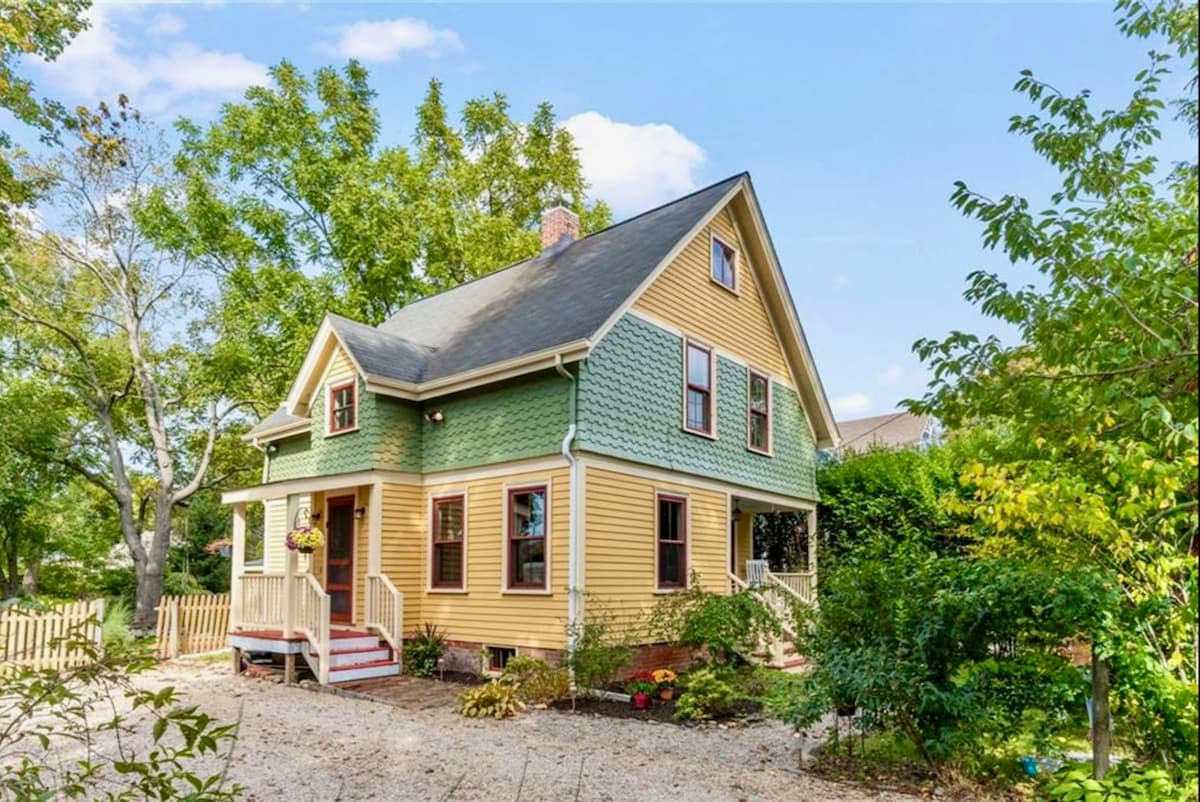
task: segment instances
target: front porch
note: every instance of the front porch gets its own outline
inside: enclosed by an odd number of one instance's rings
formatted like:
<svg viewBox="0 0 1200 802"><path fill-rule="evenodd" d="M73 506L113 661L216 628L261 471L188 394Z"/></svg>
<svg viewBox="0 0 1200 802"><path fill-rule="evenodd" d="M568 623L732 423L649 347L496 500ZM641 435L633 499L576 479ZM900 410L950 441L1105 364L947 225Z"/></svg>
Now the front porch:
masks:
<svg viewBox="0 0 1200 802"><path fill-rule="evenodd" d="M377 481L360 484L344 478L288 483L286 488L268 485L227 493L224 500L233 505L233 535L229 641L235 653L235 667L240 665L241 653L249 651L283 655L287 680L293 679L298 654L322 685L399 674L402 663L405 598L380 568L382 484ZM247 565L245 558L249 504L263 503L262 531L265 544L262 565ZM321 527L325 543L306 554L283 546L287 531L306 525Z"/></svg>

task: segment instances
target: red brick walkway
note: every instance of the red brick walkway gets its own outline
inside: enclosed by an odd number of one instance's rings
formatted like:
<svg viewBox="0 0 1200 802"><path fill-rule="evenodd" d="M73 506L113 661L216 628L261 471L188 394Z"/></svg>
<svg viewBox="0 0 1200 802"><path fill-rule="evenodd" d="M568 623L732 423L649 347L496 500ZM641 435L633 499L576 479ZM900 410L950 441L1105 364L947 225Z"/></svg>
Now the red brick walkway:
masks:
<svg viewBox="0 0 1200 802"><path fill-rule="evenodd" d="M408 709L429 709L455 706L459 695L466 687L459 683L417 678L401 675L336 684L335 691L345 691L380 702Z"/></svg>

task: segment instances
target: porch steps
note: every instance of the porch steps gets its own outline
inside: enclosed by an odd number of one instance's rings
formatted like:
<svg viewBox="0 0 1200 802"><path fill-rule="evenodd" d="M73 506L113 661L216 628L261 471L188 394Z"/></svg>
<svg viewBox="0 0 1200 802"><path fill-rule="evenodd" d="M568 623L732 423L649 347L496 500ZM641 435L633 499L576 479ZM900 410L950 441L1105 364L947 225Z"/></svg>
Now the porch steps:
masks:
<svg viewBox="0 0 1200 802"><path fill-rule="evenodd" d="M401 668L393 657L391 648L375 634L341 631L335 635L331 633L331 645L329 663L329 680L331 684L398 675ZM305 655L310 666L316 674L318 655L310 648Z"/></svg>

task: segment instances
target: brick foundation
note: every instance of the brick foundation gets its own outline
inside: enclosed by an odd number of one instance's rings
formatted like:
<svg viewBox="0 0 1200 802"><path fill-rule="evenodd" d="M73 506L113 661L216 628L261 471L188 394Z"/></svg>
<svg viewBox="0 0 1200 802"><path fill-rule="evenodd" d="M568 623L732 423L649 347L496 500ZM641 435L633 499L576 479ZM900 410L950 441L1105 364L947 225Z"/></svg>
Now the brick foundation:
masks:
<svg viewBox="0 0 1200 802"><path fill-rule="evenodd" d="M629 665L619 673L618 679L624 679L638 672L646 672L662 668L668 668L677 672L685 670L700 661L706 659L706 650L671 644L661 643L635 647L634 656Z"/></svg>
<svg viewBox="0 0 1200 802"><path fill-rule="evenodd" d="M477 673L480 669L480 652L486 646L499 646L515 648L518 655L527 656L544 661L553 666L561 665L563 657L562 650L545 649L504 643L489 643L453 641L447 641L447 647L444 657L445 670L467 673Z"/></svg>

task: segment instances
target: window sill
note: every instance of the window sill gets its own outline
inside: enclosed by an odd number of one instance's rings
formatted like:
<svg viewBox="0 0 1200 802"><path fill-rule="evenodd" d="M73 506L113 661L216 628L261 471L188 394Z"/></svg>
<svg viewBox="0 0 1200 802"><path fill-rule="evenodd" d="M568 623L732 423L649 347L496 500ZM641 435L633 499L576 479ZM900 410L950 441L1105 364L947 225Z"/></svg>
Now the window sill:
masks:
<svg viewBox="0 0 1200 802"><path fill-rule="evenodd" d="M757 449L747 446L746 451L761 456L768 457L773 457L773 452L770 450L761 450Z"/></svg>
<svg viewBox="0 0 1200 802"><path fill-rule="evenodd" d="M352 433L359 431L358 425L353 427L331 432L327 431L324 436L326 439Z"/></svg>
<svg viewBox="0 0 1200 802"><path fill-rule="evenodd" d="M467 595L469 591L466 587L459 588L439 587L428 587L425 592L431 594Z"/></svg>
<svg viewBox="0 0 1200 802"><path fill-rule="evenodd" d="M680 427L682 431L688 434L693 435L715 441L719 438L713 433L705 432L701 430L697 430L689 428L685 425Z"/></svg>
<svg viewBox="0 0 1200 802"><path fill-rule="evenodd" d="M740 291L736 289L736 285L732 288L722 282L714 277L710 274L710 282L726 292L736 297L740 297Z"/></svg>
<svg viewBox="0 0 1200 802"><path fill-rule="evenodd" d="M657 588L652 592L656 595L669 595L688 591L691 588L684 586L678 587Z"/></svg>
<svg viewBox="0 0 1200 802"><path fill-rule="evenodd" d="M555 592L551 589L523 588L504 588L499 592L503 595L517 595L540 596L549 596Z"/></svg>

